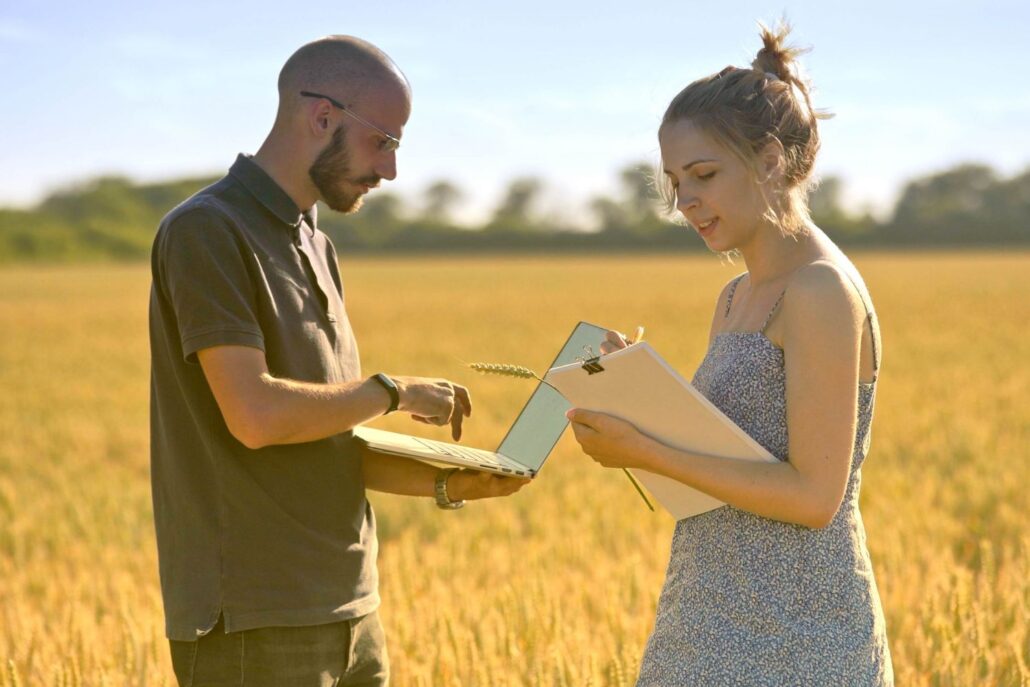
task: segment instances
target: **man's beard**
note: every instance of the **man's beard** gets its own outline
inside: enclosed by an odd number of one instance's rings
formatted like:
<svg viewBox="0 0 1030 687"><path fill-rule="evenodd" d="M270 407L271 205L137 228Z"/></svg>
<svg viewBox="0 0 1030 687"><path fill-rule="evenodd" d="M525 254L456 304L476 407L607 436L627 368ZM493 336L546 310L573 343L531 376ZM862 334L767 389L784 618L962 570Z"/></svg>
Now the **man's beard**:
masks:
<svg viewBox="0 0 1030 687"><path fill-rule="evenodd" d="M355 187L359 184L372 186L379 182L379 177L360 179L350 179L350 153L345 142L346 127L340 124L334 132L329 143L320 153L309 169L309 175L319 192L321 198L331 209L343 213L354 213L361 207L363 196Z"/></svg>

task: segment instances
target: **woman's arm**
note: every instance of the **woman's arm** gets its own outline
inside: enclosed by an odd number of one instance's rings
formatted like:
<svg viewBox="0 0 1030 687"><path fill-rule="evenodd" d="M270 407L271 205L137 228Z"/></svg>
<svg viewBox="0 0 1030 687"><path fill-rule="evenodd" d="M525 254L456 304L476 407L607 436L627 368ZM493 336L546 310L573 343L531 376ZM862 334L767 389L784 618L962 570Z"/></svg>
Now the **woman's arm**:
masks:
<svg viewBox="0 0 1030 687"><path fill-rule="evenodd" d="M830 264L817 263L802 269L794 278L781 305L787 394L788 462L773 464L727 459L676 450L641 434L630 424L607 415L578 410L569 411L576 437L590 456L606 467L635 467L670 477L734 506L765 517L815 528L828 525L838 510L846 488L856 430L860 346L864 312L861 302L848 279Z"/></svg>

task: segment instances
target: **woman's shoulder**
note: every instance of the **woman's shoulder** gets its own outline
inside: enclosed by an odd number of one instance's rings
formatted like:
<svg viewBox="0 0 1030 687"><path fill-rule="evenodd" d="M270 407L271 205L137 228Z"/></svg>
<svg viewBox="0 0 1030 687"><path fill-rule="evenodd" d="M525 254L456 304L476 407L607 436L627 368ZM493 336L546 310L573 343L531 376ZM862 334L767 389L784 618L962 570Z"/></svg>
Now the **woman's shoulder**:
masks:
<svg viewBox="0 0 1030 687"><path fill-rule="evenodd" d="M792 276L784 292L782 305L787 321L803 326L827 326L834 322L838 326L848 322L860 322L866 313L866 300L862 292L861 278L850 264L828 258L820 258L802 266Z"/></svg>
<svg viewBox="0 0 1030 687"><path fill-rule="evenodd" d="M722 289L717 300L710 328L709 337L710 343L719 327L718 324L727 314L735 291L740 282L747 275L746 271L735 276L726 283Z"/></svg>
<svg viewBox="0 0 1030 687"><path fill-rule="evenodd" d="M842 290L858 297L867 311L872 309L871 299L863 278L851 259L821 230L815 226L817 254L798 271L798 276L803 276L809 288L818 289L820 280L826 280L821 284L825 288Z"/></svg>
<svg viewBox="0 0 1030 687"><path fill-rule="evenodd" d="M796 270L792 276L787 288L796 287L802 290L812 289L820 287L831 287L835 285L845 285L850 280L847 274L848 267L840 262L828 257L821 257L805 264Z"/></svg>
<svg viewBox="0 0 1030 687"><path fill-rule="evenodd" d="M866 309L872 309L868 290L862 277L858 270L850 260L842 254L838 257L821 257L810 262L799 269L788 287L798 285L800 290L812 290L817 292L824 289L834 292L844 292L849 293L860 301Z"/></svg>
<svg viewBox="0 0 1030 687"><path fill-rule="evenodd" d="M717 311L720 311L728 304L741 281L748 276L748 272L746 271L736 275L726 282L721 291L717 300Z"/></svg>

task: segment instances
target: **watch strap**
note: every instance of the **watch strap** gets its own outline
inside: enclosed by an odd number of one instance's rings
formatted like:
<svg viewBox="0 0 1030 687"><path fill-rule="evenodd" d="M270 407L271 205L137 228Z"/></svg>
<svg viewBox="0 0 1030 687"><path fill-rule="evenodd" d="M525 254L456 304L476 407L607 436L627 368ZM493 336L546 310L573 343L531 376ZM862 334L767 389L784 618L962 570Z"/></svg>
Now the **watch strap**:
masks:
<svg viewBox="0 0 1030 687"><path fill-rule="evenodd" d="M435 496L436 504L439 508L447 510L455 510L463 507L465 504L465 500L451 501L447 493L446 487L448 479L453 473L459 471L459 468L446 468L438 471L435 482Z"/></svg>
<svg viewBox="0 0 1030 687"><path fill-rule="evenodd" d="M383 373L376 373L370 378L380 385L388 392L390 399L390 405L384 414L392 413L398 409L400 400L399 391L393 380Z"/></svg>

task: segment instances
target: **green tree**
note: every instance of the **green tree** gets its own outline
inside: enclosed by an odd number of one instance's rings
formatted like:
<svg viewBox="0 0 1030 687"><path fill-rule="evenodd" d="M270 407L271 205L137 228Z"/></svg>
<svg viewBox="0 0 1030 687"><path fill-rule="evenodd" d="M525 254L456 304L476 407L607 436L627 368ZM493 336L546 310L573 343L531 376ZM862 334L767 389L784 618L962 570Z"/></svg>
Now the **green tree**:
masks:
<svg viewBox="0 0 1030 687"><path fill-rule="evenodd" d="M1025 242L1030 241L1030 167L1027 170L1011 179L995 185L987 195L988 205L993 208L992 217L992 235L1001 240Z"/></svg>
<svg viewBox="0 0 1030 687"><path fill-rule="evenodd" d="M639 233L649 233L661 229L665 224L659 217L661 200L657 191L653 166L642 162L625 167L620 173L620 179L624 190L625 202L632 229Z"/></svg>
<svg viewBox="0 0 1030 687"><path fill-rule="evenodd" d="M540 229L539 225L535 216L536 206L543 188L542 181L534 177L522 177L514 180L510 183L501 202L496 209L493 216L486 229L493 231L516 232L522 232Z"/></svg>
<svg viewBox="0 0 1030 687"><path fill-rule="evenodd" d="M904 188L895 209L891 231L899 239L909 243L956 242L971 242L992 238L999 228L995 225L1000 218L998 208L989 203L999 182L994 170L982 164L964 164L949 170L911 181Z"/></svg>
<svg viewBox="0 0 1030 687"><path fill-rule="evenodd" d="M344 215L334 212L323 205L319 206L318 219L319 227L340 247L386 247L406 228L407 224L403 217L403 204L399 196L389 192L380 191L366 197L359 212Z"/></svg>
<svg viewBox="0 0 1030 687"><path fill-rule="evenodd" d="M623 168L619 173L620 188L618 198L614 199L603 196L595 197L590 204L590 209L595 216L602 231L608 233L636 235L652 235L669 229L669 222L663 219L662 203L655 184L654 172L651 166L643 161Z"/></svg>
<svg viewBox="0 0 1030 687"><path fill-rule="evenodd" d="M599 230L605 233L614 233L625 232L631 223L626 207L621 203L606 196L596 196L589 203L591 213L596 217Z"/></svg>
<svg viewBox="0 0 1030 687"><path fill-rule="evenodd" d="M845 183L837 176L828 176L821 180L809 198L809 208L813 221L829 235L836 240L843 242L852 242L866 240L872 237L876 226L872 217L867 213L857 218L844 209L841 200Z"/></svg>
<svg viewBox="0 0 1030 687"><path fill-rule="evenodd" d="M449 225L453 223L452 213L455 205L463 199L464 195L460 188L446 179L433 182L424 191L424 203L422 219L433 224L444 225Z"/></svg>

